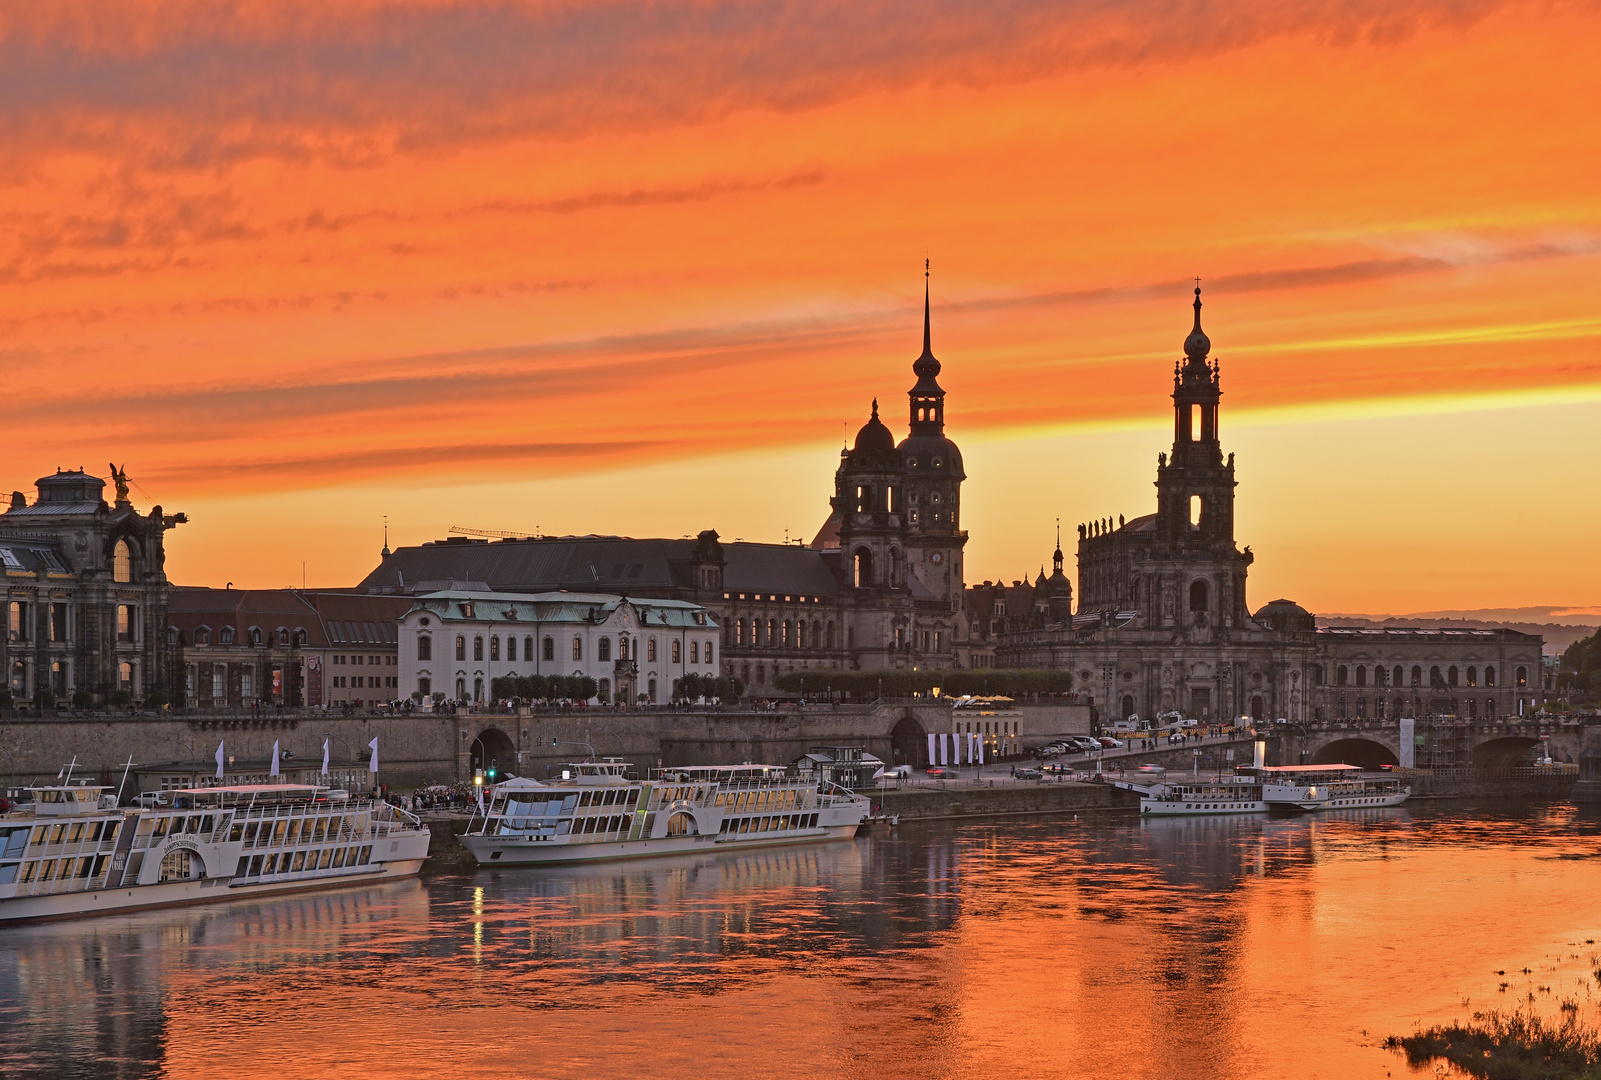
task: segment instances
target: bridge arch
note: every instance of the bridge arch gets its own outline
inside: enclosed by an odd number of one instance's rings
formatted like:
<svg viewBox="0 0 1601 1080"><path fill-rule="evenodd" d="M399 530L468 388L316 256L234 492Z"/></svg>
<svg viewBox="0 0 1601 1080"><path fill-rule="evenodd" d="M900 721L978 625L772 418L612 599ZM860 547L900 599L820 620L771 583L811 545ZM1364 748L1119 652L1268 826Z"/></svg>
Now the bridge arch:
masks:
<svg viewBox="0 0 1601 1080"><path fill-rule="evenodd" d="M1394 766L1399 764L1397 756L1392 749L1382 743L1366 738L1352 737L1333 741L1318 749L1311 759L1310 764L1346 764L1357 765L1369 770L1375 770L1384 765Z"/></svg>
<svg viewBox="0 0 1601 1080"><path fill-rule="evenodd" d="M1502 736L1474 746L1472 758L1474 767L1478 769L1494 769L1524 766L1532 763L1534 749L1540 745L1540 739L1524 736Z"/></svg>
<svg viewBox="0 0 1601 1080"><path fill-rule="evenodd" d="M892 756L894 765L906 764L918 769L927 765L927 734L920 722L913 717L907 716L900 720L891 731Z"/></svg>
<svg viewBox="0 0 1601 1080"><path fill-rule="evenodd" d="M471 744L471 770L475 773L482 768L486 773L492 768L495 774L494 779L498 781L514 774L516 759L515 745L509 736L498 728L490 727L483 730Z"/></svg>

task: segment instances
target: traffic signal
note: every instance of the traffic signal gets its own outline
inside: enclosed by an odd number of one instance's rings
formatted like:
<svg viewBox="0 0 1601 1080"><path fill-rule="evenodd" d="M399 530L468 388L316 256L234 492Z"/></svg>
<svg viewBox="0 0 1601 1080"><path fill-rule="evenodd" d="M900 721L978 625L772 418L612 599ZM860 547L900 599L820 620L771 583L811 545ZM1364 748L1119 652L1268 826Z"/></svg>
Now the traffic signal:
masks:
<svg viewBox="0 0 1601 1080"><path fill-rule="evenodd" d="M490 781L494 780L497 771L495 767L492 765L487 768L486 773L487 777Z"/></svg>

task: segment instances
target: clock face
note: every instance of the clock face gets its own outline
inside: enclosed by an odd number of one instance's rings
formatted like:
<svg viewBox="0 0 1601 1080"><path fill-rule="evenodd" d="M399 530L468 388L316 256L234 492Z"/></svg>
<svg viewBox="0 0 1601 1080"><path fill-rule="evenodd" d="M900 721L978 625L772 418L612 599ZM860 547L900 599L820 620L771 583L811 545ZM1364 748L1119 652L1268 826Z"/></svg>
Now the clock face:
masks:
<svg viewBox="0 0 1601 1080"><path fill-rule="evenodd" d="M943 555L939 552L935 552L930 555L930 561L936 565L940 564L943 560Z"/></svg>

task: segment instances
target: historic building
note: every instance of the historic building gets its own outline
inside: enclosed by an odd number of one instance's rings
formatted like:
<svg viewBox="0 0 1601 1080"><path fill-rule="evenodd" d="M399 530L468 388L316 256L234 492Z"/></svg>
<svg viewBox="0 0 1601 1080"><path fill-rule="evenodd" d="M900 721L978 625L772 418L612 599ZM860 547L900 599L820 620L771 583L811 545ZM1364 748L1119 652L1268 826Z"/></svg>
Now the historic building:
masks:
<svg viewBox="0 0 1601 1080"><path fill-rule="evenodd" d="M13 492L9 507L0 517L0 562L4 565L8 622L0 658L13 699L67 704L82 693L95 705L107 705L121 692L133 702L146 702L171 692L166 680L166 617L165 532L187 520L184 514L166 515L158 505L143 515L132 506L126 474L112 467L117 496L112 506L103 501L105 482L81 470L61 471L37 480L37 497L31 505L22 491Z"/></svg>
<svg viewBox="0 0 1601 1080"><path fill-rule="evenodd" d="M713 529L684 540L592 536L487 540L453 538L388 552L358 588L370 593L412 595L457 589L533 594L561 591L610 594L636 601L676 600L705 608L720 631L718 673L741 681L749 693L762 693L781 673L794 670L965 666L969 661L962 560L967 536L961 527L961 486L965 478L960 450L945 432L945 392L937 380L942 366L932 352L928 295L925 291L923 349L913 364L914 384L908 393L908 436L899 442L878 414L877 401L851 447L841 450L828 517L810 545L724 542Z"/></svg>
<svg viewBox="0 0 1601 1080"><path fill-rule="evenodd" d="M450 590L419 595L399 621L401 695L431 706L434 698L462 701L488 701L492 680L505 676L588 676L596 680L598 702L659 704L669 700L674 681L688 675L717 676L720 649L718 624L703 607L682 601L626 599L617 595L571 592L532 594Z"/></svg>
<svg viewBox="0 0 1601 1080"><path fill-rule="evenodd" d="M1078 526L1079 602L1076 614L1067 615L1071 599L1057 545L1052 579L975 588L967 603L975 655L992 651L996 666L1069 670L1103 717L1173 713L1213 721L1245 715L1298 721L1334 718L1383 718L1437 714L1482 716L1518 714L1544 697L1539 683L1541 638L1511 630L1318 629L1314 616L1288 599L1275 600L1252 613L1246 599L1252 551L1236 545L1234 455L1224 455L1220 435L1221 372L1201 323L1200 288L1195 289L1194 322L1173 378L1174 444L1157 458L1156 512L1132 519L1104 519Z"/></svg>

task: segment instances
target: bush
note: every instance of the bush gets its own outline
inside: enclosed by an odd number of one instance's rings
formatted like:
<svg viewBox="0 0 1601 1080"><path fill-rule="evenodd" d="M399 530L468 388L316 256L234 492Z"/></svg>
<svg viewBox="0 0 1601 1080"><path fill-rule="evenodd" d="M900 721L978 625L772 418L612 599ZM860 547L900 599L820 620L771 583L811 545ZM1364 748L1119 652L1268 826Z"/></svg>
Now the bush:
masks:
<svg viewBox="0 0 1601 1080"><path fill-rule="evenodd" d="M82 709L91 707L93 704L93 696L88 690L80 689L73 693L71 700L73 707Z"/></svg>
<svg viewBox="0 0 1601 1080"><path fill-rule="evenodd" d="M47 709L54 708L56 704L56 699L53 693L48 690L39 690L36 697L37 704L40 709Z"/></svg>
<svg viewBox="0 0 1601 1080"><path fill-rule="evenodd" d="M167 705L170 700L168 693L162 689L156 689L149 694L146 699L147 704L153 707L161 708Z"/></svg>
<svg viewBox="0 0 1601 1080"><path fill-rule="evenodd" d="M9 708L14 706L15 702L12 693L7 689L0 689L0 708Z"/></svg>
<svg viewBox="0 0 1601 1080"><path fill-rule="evenodd" d="M114 707L121 708L128 706L132 701L132 696L128 691L119 689L111 694L110 701Z"/></svg>

